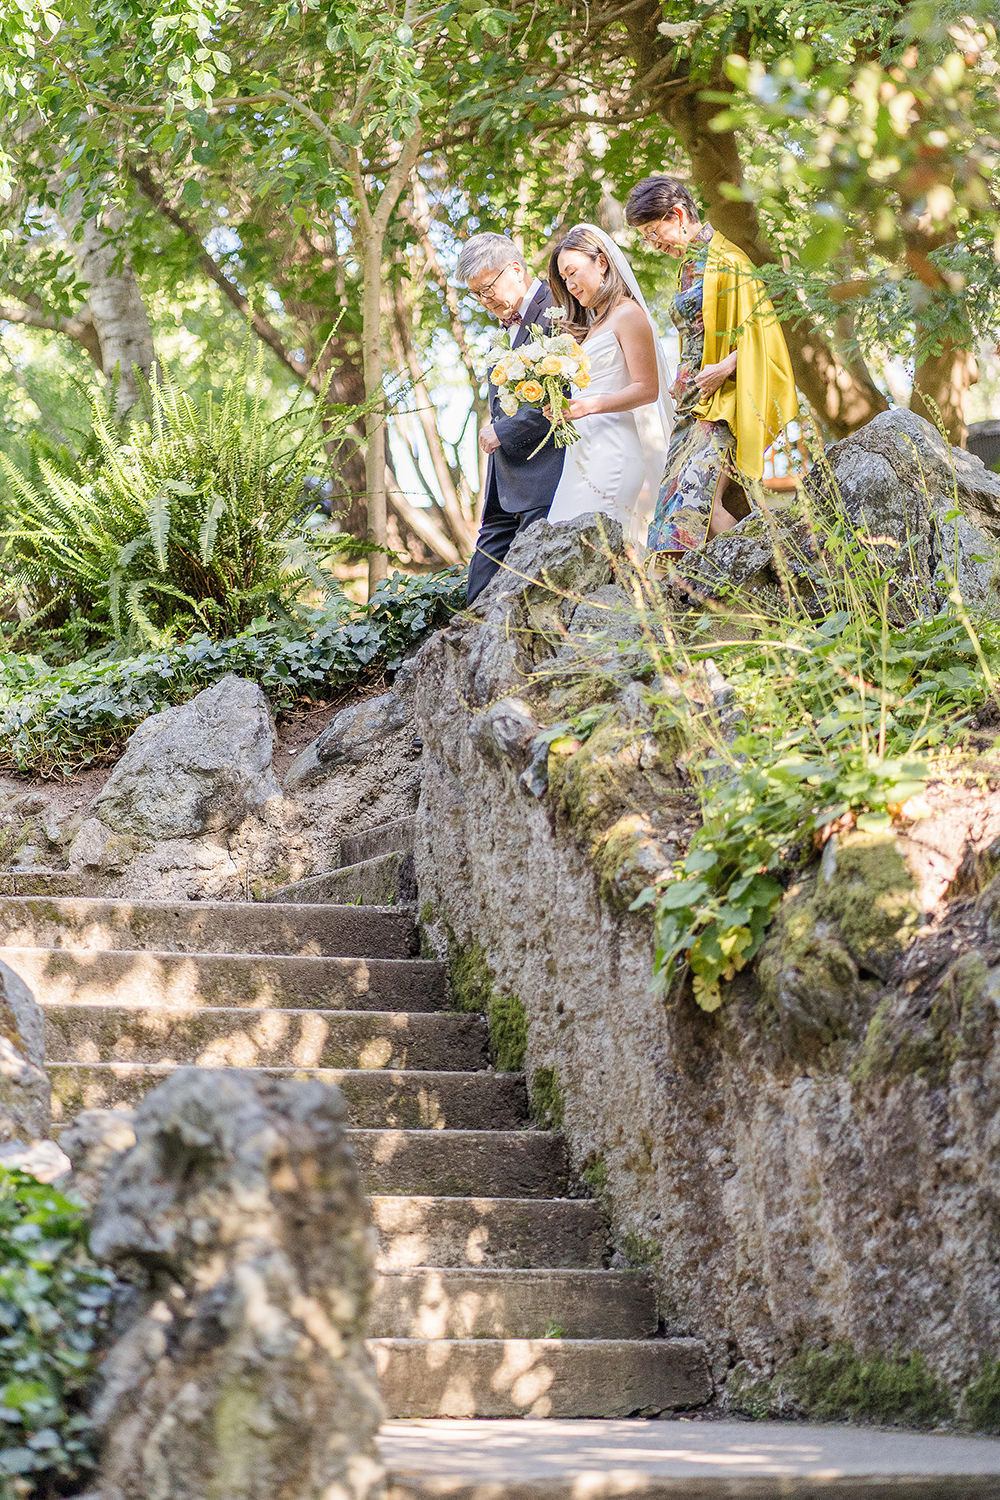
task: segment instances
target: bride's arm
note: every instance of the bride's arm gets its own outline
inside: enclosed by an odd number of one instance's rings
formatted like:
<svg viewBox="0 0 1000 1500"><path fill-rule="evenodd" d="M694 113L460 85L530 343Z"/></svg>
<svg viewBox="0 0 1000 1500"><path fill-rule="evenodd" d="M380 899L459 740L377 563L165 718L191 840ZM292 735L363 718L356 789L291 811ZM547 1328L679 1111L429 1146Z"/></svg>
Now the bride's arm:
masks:
<svg viewBox="0 0 1000 1500"><path fill-rule="evenodd" d="M599 413L625 412L656 401L659 385L653 333L648 317L634 301L625 301L615 313L614 332L624 353L630 382L620 390L590 397L585 396L570 401L568 413L571 419Z"/></svg>

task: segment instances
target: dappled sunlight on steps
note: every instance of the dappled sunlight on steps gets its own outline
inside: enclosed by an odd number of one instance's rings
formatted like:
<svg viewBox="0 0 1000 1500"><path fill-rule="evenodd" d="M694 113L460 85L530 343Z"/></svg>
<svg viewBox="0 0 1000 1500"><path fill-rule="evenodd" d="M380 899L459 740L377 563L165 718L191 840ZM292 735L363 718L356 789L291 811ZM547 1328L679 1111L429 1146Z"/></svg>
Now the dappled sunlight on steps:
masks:
<svg viewBox="0 0 1000 1500"><path fill-rule="evenodd" d="M268 1076L306 1075L338 1084L348 1105L351 1142L371 1200L379 1248L370 1340L388 1410L393 1416L614 1416L692 1407L712 1397L704 1348L698 1340L660 1338L653 1282L645 1271L608 1271L608 1231L600 1206L575 1194L563 1139L530 1123L523 1074L496 1074L488 1065L486 1021L449 1009L444 966L417 958L416 922L404 902L412 819L343 841L344 867L325 886L343 900L384 892L391 905L317 902L320 886L289 890L285 901L254 903L114 901L58 892L58 882L40 894L0 894L4 959L28 981L43 1008L55 1117L63 1122L87 1107L130 1107L178 1066L250 1068Z"/></svg>

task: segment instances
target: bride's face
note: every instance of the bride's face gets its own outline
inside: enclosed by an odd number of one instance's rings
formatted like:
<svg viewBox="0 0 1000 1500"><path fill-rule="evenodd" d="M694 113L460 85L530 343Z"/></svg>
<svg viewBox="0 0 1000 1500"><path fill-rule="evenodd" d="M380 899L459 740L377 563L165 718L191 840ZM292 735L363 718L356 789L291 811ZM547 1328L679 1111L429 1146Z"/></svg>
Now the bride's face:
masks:
<svg viewBox="0 0 1000 1500"><path fill-rule="evenodd" d="M607 263L603 255L594 260L584 252L576 250L565 250L560 253L557 262L559 271L570 293L584 307L589 307L597 295L607 271Z"/></svg>

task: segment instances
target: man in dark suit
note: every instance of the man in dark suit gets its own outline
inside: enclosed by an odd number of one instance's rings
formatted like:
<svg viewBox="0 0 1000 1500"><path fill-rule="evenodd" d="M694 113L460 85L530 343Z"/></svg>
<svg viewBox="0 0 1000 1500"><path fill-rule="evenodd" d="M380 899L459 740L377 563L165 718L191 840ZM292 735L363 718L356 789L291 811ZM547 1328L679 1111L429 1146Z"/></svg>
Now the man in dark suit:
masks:
<svg viewBox="0 0 1000 1500"><path fill-rule="evenodd" d="M481 450L489 455L484 510L476 549L470 563L467 598L471 604L498 570L515 536L527 526L546 516L562 472L564 453L551 442L549 422L537 408L525 407L511 417L502 412L498 392L491 382L489 386L491 421L484 425L478 437ZM547 283L531 277L521 252L511 240L499 234L483 233L472 237L464 246L458 264L458 276L501 325L513 329L513 349L530 339L536 327L542 334L551 331L543 313L553 303Z"/></svg>

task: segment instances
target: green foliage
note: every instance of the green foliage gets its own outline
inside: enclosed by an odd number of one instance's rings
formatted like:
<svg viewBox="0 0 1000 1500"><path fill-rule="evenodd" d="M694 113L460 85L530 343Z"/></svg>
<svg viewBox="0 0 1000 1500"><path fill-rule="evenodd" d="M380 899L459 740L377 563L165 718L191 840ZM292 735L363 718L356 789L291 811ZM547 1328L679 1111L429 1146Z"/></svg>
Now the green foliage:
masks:
<svg viewBox="0 0 1000 1500"><path fill-rule="evenodd" d="M4 1248L0 1274L0 1423L5 1435L0 1457L0 1500L71 1492L94 1466L94 1435L86 1413L87 1393L95 1372L95 1351L112 1294L113 1275L93 1262L87 1250L86 1218L82 1210L54 1189L21 1172L0 1168L0 1239Z"/></svg>
<svg viewBox="0 0 1000 1500"><path fill-rule="evenodd" d="M589 1154L581 1169L581 1175L588 1188L595 1194L600 1195L604 1193L607 1187L608 1173L605 1159L596 1151Z"/></svg>
<svg viewBox="0 0 1000 1500"><path fill-rule="evenodd" d="M631 1266L636 1267L653 1266L662 1259L662 1249L655 1241L629 1230L622 1238L622 1249Z"/></svg>
<svg viewBox="0 0 1000 1500"><path fill-rule="evenodd" d="M526 1009L520 998L514 995L495 993L491 1001L488 1012L491 1052L497 1070L503 1072L516 1072L523 1070L527 1043L528 1023Z"/></svg>
<svg viewBox="0 0 1000 1500"><path fill-rule="evenodd" d="M919 790L928 771L927 754L960 731L1000 668L1000 626L984 620L974 629L956 595L954 612L894 623L900 589L858 538L846 537L835 527L822 532L822 549L811 565L820 577L822 605L814 618L790 589L769 615L735 617L737 639L698 643L712 623L707 615L694 626L691 640L657 652L659 670L676 677L709 656L717 661L735 694L738 719L727 741L707 717L696 721L676 699L664 699L659 706L662 725L687 733L703 818L685 857L637 896L632 908L654 907L657 975L667 989L690 970L697 1002L710 1012L722 1004L722 986L755 956L782 896L787 875L811 856L827 828L846 818L870 832L890 827L893 809Z"/></svg>
<svg viewBox="0 0 1000 1500"><path fill-rule="evenodd" d="M186 699L231 672L259 683L277 711L305 697L318 698L396 667L422 636L445 621L464 602L461 572L415 578L393 574L364 607L351 607L343 600L333 602L327 610L300 610L296 621L279 625L260 622L240 635L219 641L202 634L168 650L123 657L105 649L64 668L51 668L40 658L0 653L0 765L19 772L77 768L113 751L148 715Z"/></svg>
<svg viewBox="0 0 1000 1500"><path fill-rule="evenodd" d="M985 1358L978 1376L969 1386L966 1393L965 1413L970 1424L977 1432L1000 1433L1000 1360Z"/></svg>
<svg viewBox="0 0 1000 1500"><path fill-rule="evenodd" d="M550 1128L561 1129L563 1123L565 1103L555 1068L543 1067L535 1071L531 1085L531 1100L533 1117L540 1123Z"/></svg>
<svg viewBox="0 0 1000 1500"><path fill-rule="evenodd" d="M125 432L100 399L94 403L92 449L71 462L39 454L37 483L19 471L0 453L3 480L1 537L7 566L3 597L28 608L33 626L46 619L84 621L92 642L111 637L120 643L162 646L200 631L218 636L237 634L258 618L288 618L304 595L336 593L337 581L321 564L344 537L328 536L313 526L303 501L305 480L325 463L325 452L357 415L353 409L317 405L292 409L278 420L266 417L261 385L261 345L253 361L247 343L241 368L216 399L210 390L194 401L165 369L148 388L148 416Z"/></svg>

